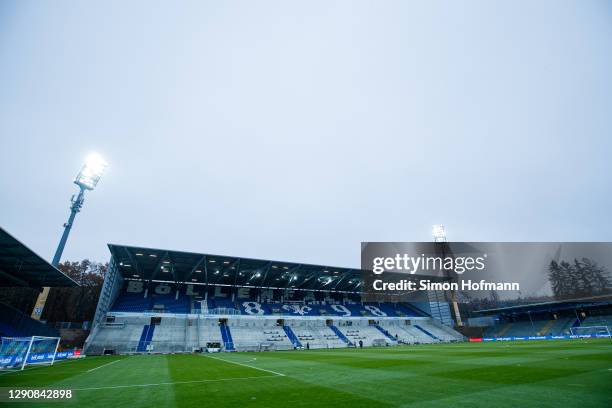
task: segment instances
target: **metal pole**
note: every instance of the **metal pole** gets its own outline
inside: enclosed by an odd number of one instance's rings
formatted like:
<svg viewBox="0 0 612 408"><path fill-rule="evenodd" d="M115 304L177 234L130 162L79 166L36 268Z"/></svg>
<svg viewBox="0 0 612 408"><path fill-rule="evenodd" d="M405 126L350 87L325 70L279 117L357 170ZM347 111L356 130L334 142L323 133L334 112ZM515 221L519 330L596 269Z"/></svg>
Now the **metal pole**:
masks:
<svg viewBox="0 0 612 408"><path fill-rule="evenodd" d="M29 343L26 354L23 361L21 366L21 370L24 370L26 364L31 350L34 339L34 336L32 336Z"/></svg>
<svg viewBox="0 0 612 408"><path fill-rule="evenodd" d="M52 360L51 365L53 365L55 361L57 353L57 349L58 349L61 338L57 338L57 342L56 342L53 356Z"/></svg>
<svg viewBox="0 0 612 408"><path fill-rule="evenodd" d="M64 224L64 231L52 261L52 266L58 267L61 257L74 221L75 217L82 207L84 200L84 196L85 190L81 185L79 193L76 199L72 199L71 209L71 213L69 217L68 222Z"/></svg>

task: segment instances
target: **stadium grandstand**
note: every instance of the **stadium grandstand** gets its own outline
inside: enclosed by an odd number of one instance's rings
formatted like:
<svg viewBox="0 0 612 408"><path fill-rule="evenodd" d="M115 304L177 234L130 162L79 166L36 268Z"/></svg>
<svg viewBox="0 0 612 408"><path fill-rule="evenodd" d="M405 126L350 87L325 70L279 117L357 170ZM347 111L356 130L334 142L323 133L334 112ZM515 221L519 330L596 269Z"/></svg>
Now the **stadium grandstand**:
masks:
<svg viewBox="0 0 612 408"><path fill-rule="evenodd" d="M71 358L80 354L80 350L59 350L60 335L57 329L29 316L22 311L8 304L0 302L0 369L19 368L23 369L26 365L41 364L52 364L57 360ZM0 227L0 287L11 290L18 287L25 288L31 288L41 292L46 287L73 287L79 285L74 281L35 253L6 231ZM33 311L37 316L40 312Z"/></svg>
<svg viewBox="0 0 612 408"><path fill-rule="evenodd" d="M504 339L519 340L540 337L554 338L586 334L600 334L608 337L612 326L612 303L608 296L601 299L594 299L575 301L555 301L525 304L505 307L485 309L476 312L482 317L470 319L470 325L475 326L481 326L483 331L482 336L487 339Z"/></svg>
<svg viewBox="0 0 612 408"><path fill-rule="evenodd" d="M150 352L161 353L202 351L215 349L233 351L283 350L301 348L335 348L461 341L464 337L454 330L449 306L439 294L431 293L427 301L408 303L384 303L362 302L360 289L362 285L361 270L326 266L134 247L110 244L111 258L98 303L92 330L85 344L86 354L104 354Z"/></svg>
<svg viewBox="0 0 612 408"><path fill-rule="evenodd" d="M66 287L79 286L72 279L54 267L6 231L0 227L0 287L27 287L39 290L45 287ZM57 330L31 317L8 304L0 303L0 337L37 336L58 336Z"/></svg>

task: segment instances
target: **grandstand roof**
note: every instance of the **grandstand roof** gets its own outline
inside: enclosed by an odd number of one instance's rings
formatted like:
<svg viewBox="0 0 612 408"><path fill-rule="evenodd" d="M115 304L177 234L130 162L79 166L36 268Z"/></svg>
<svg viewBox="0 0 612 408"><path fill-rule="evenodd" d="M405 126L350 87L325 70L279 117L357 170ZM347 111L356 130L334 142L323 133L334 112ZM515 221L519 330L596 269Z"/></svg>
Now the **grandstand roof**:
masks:
<svg viewBox="0 0 612 408"><path fill-rule="evenodd" d="M546 312L551 312L570 309L598 307L612 304L611 295L604 295L572 300L563 300L533 303L516 305L496 308L477 310L476 313L489 314L516 314Z"/></svg>
<svg viewBox="0 0 612 408"><path fill-rule="evenodd" d="M0 227L0 287L13 286L40 287L49 286L53 287L60 286L79 286L72 279L54 267L6 231Z"/></svg>
<svg viewBox="0 0 612 408"><path fill-rule="evenodd" d="M109 244L109 249L118 268L124 278L133 279L216 285L265 287L274 288L288 288L316 290L358 292L362 285L362 270L291 262L255 259L229 256L175 251Z"/></svg>

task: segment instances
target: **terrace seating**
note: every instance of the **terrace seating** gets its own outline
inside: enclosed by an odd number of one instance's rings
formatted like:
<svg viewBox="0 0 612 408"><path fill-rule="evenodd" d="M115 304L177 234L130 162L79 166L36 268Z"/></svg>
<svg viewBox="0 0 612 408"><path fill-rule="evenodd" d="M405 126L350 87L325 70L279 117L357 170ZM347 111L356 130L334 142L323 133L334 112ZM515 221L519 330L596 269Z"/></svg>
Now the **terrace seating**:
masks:
<svg viewBox="0 0 612 408"><path fill-rule="evenodd" d="M144 291L140 293L123 292L115 301L110 311L136 313L154 310L158 312L185 314L192 313L217 315L222 314L300 316L328 316L351 317L382 317L415 316L419 315L408 305L385 303L364 303L314 300L304 301L268 301L260 302L255 299L241 298L233 301L230 297L210 297L201 305L202 296L198 295L193 297L188 296L184 290L179 289L178 299L174 288L171 293L162 295L149 292L149 296L144 297Z"/></svg>
<svg viewBox="0 0 612 408"><path fill-rule="evenodd" d="M180 295L177 300L175 294L169 294L167 295L153 295L151 300L152 310L159 310L170 313L185 313L185 314L190 312L190 302L189 298L185 295Z"/></svg>
<svg viewBox="0 0 612 408"><path fill-rule="evenodd" d="M151 298L145 298L143 294L127 293L122 293L116 300L110 311L125 312L143 312L151 309Z"/></svg>
<svg viewBox="0 0 612 408"><path fill-rule="evenodd" d="M488 327L484 332L485 337L520 337L569 334L572 325L577 319L572 316L570 317L560 317L557 319L543 319L523 320L503 323L498 325ZM589 317L583 321L581 325L585 325L585 322L589 323Z"/></svg>
<svg viewBox="0 0 612 408"><path fill-rule="evenodd" d="M600 315L598 316L590 316L583 320L581 324L581 326L605 326L612 327L612 316L610 315Z"/></svg>
<svg viewBox="0 0 612 408"><path fill-rule="evenodd" d="M0 303L0 337L30 336L34 335L55 337L59 335L56 329L32 318L24 313L6 304Z"/></svg>
<svg viewBox="0 0 612 408"><path fill-rule="evenodd" d="M393 339L397 339L398 342L409 344L422 343L432 343L436 341L430 336L418 329L413 325L408 325L403 322L391 321L389 322L381 322L380 325L383 329L387 330ZM460 334L449 328L449 333L454 333L454 339L462 338ZM419 321L418 325L423 325L426 327L430 327L426 321Z"/></svg>

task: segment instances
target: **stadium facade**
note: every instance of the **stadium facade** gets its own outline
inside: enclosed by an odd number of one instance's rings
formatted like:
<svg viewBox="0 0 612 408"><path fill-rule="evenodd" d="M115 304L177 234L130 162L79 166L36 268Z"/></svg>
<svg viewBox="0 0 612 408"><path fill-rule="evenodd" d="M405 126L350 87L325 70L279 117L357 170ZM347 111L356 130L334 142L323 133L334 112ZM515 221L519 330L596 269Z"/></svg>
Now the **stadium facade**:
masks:
<svg viewBox="0 0 612 408"><path fill-rule="evenodd" d="M430 291L423 301L406 303L362 302L362 270L280 261L264 260L109 244L111 258L97 307L92 330L85 344L86 354L104 354L150 352L159 353L203 351L213 349L232 351L282 350L300 348L329 348L445 342L463 340L463 336L454 330L449 305L442 292Z"/></svg>

